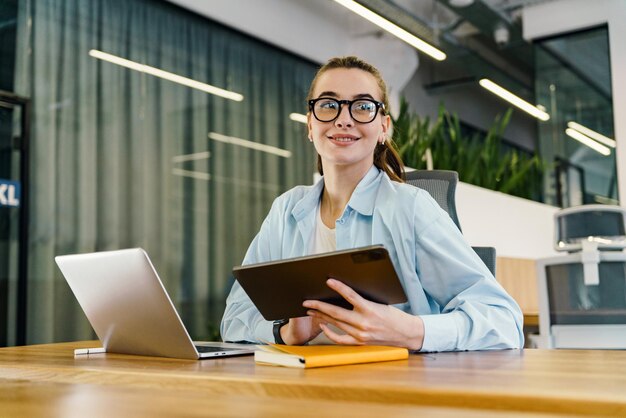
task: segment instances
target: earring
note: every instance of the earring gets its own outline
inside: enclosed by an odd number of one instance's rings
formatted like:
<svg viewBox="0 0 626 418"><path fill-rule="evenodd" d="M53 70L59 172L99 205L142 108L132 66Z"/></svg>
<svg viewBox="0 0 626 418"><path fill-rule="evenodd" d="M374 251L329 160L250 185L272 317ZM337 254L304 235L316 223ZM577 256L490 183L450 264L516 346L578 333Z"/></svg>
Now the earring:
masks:
<svg viewBox="0 0 626 418"><path fill-rule="evenodd" d="M310 142L314 142L313 141L312 137L309 136L308 138Z"/></svg>
<svg viewBox="0 0 626 418"><path fill-rule="evenodd" d="M385 143L387 138L387 135L385 134L382 139L381 144L382 145L384 146Z"/></svg>

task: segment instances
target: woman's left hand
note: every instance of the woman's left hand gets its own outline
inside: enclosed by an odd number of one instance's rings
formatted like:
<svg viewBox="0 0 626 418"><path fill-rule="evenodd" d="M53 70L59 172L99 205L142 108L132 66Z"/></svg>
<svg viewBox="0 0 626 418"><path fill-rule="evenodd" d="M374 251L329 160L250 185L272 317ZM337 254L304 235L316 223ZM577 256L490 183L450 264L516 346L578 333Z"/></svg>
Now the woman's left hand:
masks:
<svg viewBox="0 0 626 418"><path fill-rule="evenodd" d="M423 322L419 316L408 314L394 307L369 301L361 297L350 287L335 279L327 279L327 285L338 293L353 306L353 310L349 310L327 303L315 300L307 300L302 305L310 310L306 314L322 321L321 328L329 339L337 344L352 345L388 345L405 347L412 350L418 350L422 347L424 336L424 327ZM347 334L341 335L332 331L324 322L333 324Z"/></svg>

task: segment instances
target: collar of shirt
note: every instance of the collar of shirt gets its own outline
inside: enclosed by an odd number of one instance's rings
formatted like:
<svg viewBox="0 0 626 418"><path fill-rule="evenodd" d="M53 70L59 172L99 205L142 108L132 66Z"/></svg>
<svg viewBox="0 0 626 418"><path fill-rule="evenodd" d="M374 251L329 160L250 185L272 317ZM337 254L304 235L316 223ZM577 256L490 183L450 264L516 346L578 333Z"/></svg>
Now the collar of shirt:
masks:
<svg viewBox="0 0 626 418"><path fill-rule="evenodd" d="M361 180L353 192L347 206L363 215L372 216L375 203L375 195L383 172L373 165ZM317 207L324 186L323 177L294 205L291 214L298 223Z"/></svg>

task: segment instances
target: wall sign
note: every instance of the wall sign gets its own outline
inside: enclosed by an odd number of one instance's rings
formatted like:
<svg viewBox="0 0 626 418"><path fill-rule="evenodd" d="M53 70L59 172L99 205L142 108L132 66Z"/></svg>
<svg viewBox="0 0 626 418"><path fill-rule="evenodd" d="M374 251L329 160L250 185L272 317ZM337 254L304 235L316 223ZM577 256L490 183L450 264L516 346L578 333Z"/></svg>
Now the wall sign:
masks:
<svg viewBox="0 0 626 418"><path fill-rule="evenodd" d="M4 206L19 207L20 201L20 195L21 187L20 182L0 179L0 206Z"/></svg>

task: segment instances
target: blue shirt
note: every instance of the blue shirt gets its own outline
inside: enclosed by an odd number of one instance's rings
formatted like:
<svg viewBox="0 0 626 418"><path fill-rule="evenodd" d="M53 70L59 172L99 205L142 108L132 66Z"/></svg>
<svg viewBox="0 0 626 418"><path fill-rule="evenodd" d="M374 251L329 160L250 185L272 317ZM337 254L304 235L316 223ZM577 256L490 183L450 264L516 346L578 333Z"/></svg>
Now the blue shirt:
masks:
<svg viewBox="0 0 626 418"><path fill-rule="evenodd" d="M395 307L423 318L425 330L422 351L478 350L487 349L521 348L524 341L522 329L523 317L519 306L504 290L469 245L449 216L432 198L429 193L414 186L393 181L373 165L354 191L342 215L336 222L336 238L337 250L380 244L387 249L407 295L408 302ZM249 264L307 255L315 228L316 210L323 188L323 179L314 185L295 187L277 198L247 252L243 264ZM272 322L265 320L240 286L235 282L229 295L221 326L221 333L224 341L273 341Z"/></svg>

